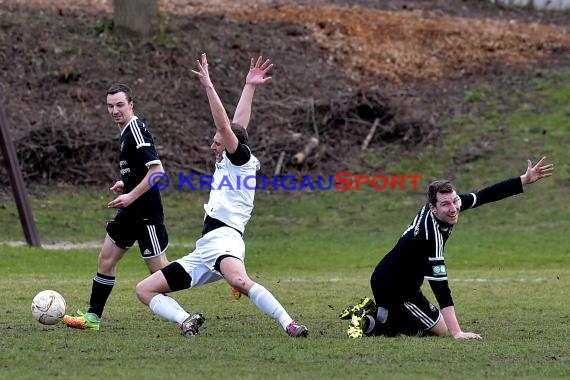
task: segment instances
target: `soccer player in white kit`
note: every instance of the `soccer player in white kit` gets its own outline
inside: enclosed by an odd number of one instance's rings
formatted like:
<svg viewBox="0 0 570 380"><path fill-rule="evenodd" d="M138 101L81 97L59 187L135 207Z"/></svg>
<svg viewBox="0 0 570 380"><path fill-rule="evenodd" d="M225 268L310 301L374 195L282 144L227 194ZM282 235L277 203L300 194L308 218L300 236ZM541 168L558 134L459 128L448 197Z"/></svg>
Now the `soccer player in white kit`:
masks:
<svg viewBox="0 0 570 380"><path fill-rule="evenodd" d="M308 330L306 326L298 324L268 290L248 277L244 264L245 246L242 236L254 206L255 181L240 183L246 178L254 178L259 168L259 162L247 145L247 127L249 123L255 86L265 84L270 78L266 75L273 66L268 58L264 62L260 56L257 61L251 60L249 72L233 119L231 123L210 79L206 54L202 54L193 73L197 75L206 91L216 130L211 148L216 155L216 166L208 203L204 205L205 215L202 237L197 241L195 250L141 281L136 288L137 297L157 315L179 324L181 334L185 336L195 336L206 319L202 313L190 314L173 299L167 293L200 286L223 278L235 289L248 296L259 309L278 321L289 336L296 337L308 336Z"/></svg>

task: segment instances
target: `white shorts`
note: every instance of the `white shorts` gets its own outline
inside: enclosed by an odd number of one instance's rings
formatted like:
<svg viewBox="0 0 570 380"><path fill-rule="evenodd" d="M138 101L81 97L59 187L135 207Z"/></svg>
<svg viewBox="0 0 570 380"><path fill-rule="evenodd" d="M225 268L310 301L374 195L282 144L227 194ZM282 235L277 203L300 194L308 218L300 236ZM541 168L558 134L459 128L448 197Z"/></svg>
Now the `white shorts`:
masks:
<svg viewBox="0 0 570 380"><path fill-rule="evenodd" d="M235 229L228 227L221 227L209 232L197 241L195 250L191 253L175 261L184 268L191 278L191 287L193 288L222 279L222 275L215 267L216 262L220 256L231 256L243 261L245 256L245 245L242 237Z"/></svg>

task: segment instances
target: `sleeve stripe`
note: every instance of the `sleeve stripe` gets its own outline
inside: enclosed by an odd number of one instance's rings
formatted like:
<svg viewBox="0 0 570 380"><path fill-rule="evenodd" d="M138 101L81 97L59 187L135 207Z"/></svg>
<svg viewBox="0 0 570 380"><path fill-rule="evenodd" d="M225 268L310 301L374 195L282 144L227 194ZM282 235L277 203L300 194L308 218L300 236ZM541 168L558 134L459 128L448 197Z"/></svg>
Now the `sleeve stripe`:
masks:
<svg viewBox="0 0 570 380"><path fill-rule="evenodd" d="M129 124L132 133L135 140L136 146L137 149L141 147L142 146L150 146L150 143L145 142L139 127L136 121L136 119L133 119Z"/></svg>
<svg viewBox="0 0 570 380"><path fill-rule="evenodd" d="M448 280L447 276L443 277L436 277L428 276L424 276L425 279L431 281L446 281Z"/></svg>
<svg viewBox="0 0 570 380"><path fill-rule="evenodd" d="M418 222L418 219L419 215L416 215L412 223L412 227L415 227L417 222Z"/></svg>
<svg viewBox="0 0 570 380"><path fill-rule="evenodd" d="M413 221L410 225L402 234L402 236L406 234L409 231L413 229L414 229L414 236L417 235L419 227L418 219L418 215L417 214Z"/></svg>
<svg viewBox="0 0 570 380"><path fill-rule="evenodd" d="M438 256L442 259L443 259L444 253L443 251L444 247L443 235L442 234L439 230L440 229L436 227L436 228L438 235L438 249L439 247Z"/></svg>
<svg viewBox="0 0 570 380"><path fill-rule="evenodd" d="M477 202L477 197L475 193L471 193L469 194L473 196L473 202L471 206L469 207L471 208L475 206Z"/></svg>
<svg viewBox="0 0 570 380"><path fill-rule="evenodd" d="M434 215L429 215L431 216L433 232L434 234L434 240L435 258L440 260L443 259L443 237L440 231L439 230L438 225L433 216ZM427 236L427 231L426 234Z"/></svg>
<svg viewBox="0 0 570 380"><path fill-rule="evenodd" d="M161 161L159 160L152 160L154 161L150 161L145 164L146 167L148 168L153 165L157 165L161 164Z"/></svg>
<svg viewBox="0 0 570 380"><path fill-rule="evenodd" d="M431 210L426 216L424 221L425 237L426 241L429 241L428 224L428 219L431 214Z"/></svg>

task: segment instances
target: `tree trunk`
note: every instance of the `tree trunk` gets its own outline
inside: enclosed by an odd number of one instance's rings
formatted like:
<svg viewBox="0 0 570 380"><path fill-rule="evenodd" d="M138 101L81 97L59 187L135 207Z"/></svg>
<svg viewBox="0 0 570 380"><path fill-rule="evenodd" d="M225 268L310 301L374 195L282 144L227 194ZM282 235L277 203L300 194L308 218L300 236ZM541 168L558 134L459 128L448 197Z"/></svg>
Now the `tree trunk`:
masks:
<svg viewBox="0 0 570 380"><path fill-rule="evenodd" d="M154 33L157 21L158 11L158 0L114 0L114 27L119 33L122 31L127 31L138 35L144 38L151 37Z"/></svg>

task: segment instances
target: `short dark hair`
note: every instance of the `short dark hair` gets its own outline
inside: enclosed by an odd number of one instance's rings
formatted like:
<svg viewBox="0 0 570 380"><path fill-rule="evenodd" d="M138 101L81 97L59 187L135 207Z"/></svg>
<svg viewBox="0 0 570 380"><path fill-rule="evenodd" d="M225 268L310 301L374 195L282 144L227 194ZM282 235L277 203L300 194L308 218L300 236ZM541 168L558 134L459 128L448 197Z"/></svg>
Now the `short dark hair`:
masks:
<svg viewBox="0 0 570 380"><path fill-rule="evenodd" d="M236 123L231 123L231 128L237 138L239 143L246 145L247 145L248 141L248 134L246 128Z"/></svg>
<svg viewBox="0 0 570 380"><path fill-rule="evenodd" d="M440 193L446 194L451 193L456 190L454 186L451 181L447 180L438 180L431 182L428 188L428 202L434 206L436 205L437 201L437 194Z"/></svg>
<svg viewBox="0 0 570 380"><path fill-rule="evenodd" d="M126 97L129 102L133 102L133 92L129 86L125 84L120 83L116 83L114 84L113 84L107 89L106 94L108 95L112 95L121 92L125 93Z"/></svg>

